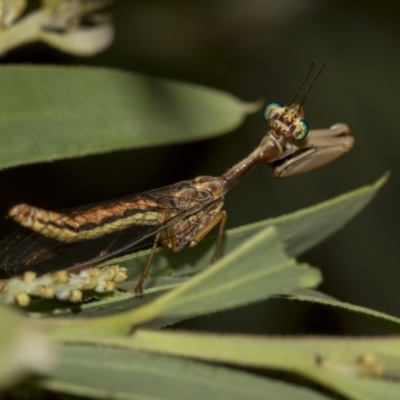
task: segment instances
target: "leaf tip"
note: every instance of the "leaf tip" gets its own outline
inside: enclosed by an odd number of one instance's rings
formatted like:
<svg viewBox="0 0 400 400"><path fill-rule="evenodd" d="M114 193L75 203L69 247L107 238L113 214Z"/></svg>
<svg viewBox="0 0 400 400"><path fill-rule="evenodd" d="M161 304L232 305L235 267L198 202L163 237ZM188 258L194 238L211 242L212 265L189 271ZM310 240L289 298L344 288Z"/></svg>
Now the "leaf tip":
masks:
<svg viewBox="0 0 400 400"><path fill-rule="evenodd" d="M264 107L265 103L266 102L262 99L257 99L259 100L249 103L244 103L244 109L247 114L253 114L259 111Z"/></svg>

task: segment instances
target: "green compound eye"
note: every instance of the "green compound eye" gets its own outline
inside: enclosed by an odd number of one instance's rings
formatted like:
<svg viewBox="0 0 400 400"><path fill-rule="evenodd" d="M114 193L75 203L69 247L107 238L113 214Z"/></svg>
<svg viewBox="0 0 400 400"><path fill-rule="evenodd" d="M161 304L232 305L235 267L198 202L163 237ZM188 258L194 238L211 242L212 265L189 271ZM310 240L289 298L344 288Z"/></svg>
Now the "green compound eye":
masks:
<svg viewBox="0 0 400 400"><path fill-rule="evenodd" d="M296 133L297 134L293 136L296 141L300 141L306 138L308 134L309 130L309 126L307 122L304 120L300 120L300 124L301 128L300 132Z"/></svg>
<svg viewBox="0 0 400 400"><path fill-rule="evenodd" d="M283 107L280 103L279 103L273 102L275 103L271 103L266 107L264 115L265 119L269 119L276 110Z"/></svg>

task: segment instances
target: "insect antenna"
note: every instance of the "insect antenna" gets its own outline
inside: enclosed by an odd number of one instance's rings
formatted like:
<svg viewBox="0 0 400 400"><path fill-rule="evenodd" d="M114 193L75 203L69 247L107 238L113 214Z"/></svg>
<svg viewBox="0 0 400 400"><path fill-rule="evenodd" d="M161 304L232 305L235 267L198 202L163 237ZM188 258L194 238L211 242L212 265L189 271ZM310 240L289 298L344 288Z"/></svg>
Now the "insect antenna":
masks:
<svg viewBox="0 0 400 400"><path fill-rule="evenodd" d="M323 70L327 65L327 63L324 63L321 67L316 73L312 79L302 98L301 102L299 104L299 109L303 107L305 101L308 95L316 80ZM304 83L302 86L304 87Z"/></svg>
<svg viewBox="0 0 400 400"><path fill-rule="evenodd" d="M294 96L288 104L293 104L303 89L314 67L314 62L312 61L309 69L306 76L303 81L300 87ZM312 79L315 80L315 79L316 78Z"/></svg>

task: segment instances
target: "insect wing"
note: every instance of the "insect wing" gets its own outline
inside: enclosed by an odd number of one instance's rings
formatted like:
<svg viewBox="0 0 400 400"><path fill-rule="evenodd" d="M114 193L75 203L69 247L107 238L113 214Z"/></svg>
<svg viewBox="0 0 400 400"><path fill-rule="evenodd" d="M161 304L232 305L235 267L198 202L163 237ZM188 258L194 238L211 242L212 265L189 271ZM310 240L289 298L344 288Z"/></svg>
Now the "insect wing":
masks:
<svg viewBox="0 0 400 400"><path fill-rule="evenodd" d="M161 207L159 212L167 211L175 215L162 223L150 225L138 224L125 229L109 233L105 232L104 235L93 239L76 241L71 243L63 242L42 235L25 228L14 233L0 244L0 278L22 275L25 271L33 271L39 274L65 269L80 270L95 266L115 257L120 256L148 247L152 244L157 233L200 211L215 201L206 201L185 210L179 209L173 210L170 206L166 209ZM153 199L156 192L152 192Z"/></svg>
<svg viewBox="0 0 400 400"><path fill-rule="evenodd" d="M115 233L91 240L70 243L60 242L52 238L48 238L37 233L33 233L26 228L16 232L13 236L13 240L2 249L2 253L6 253L5 257L1 257L0 272L0 278L20 275L27 271L33 271L39 274L65 269L75 268L80 269L98 265L99 263L112 257L113 253L118 253L118 247L126 247L129 241L133 251L145 247L151 243L151 234L148 236L149 231L160 229L160 227L141 227L146 229L144 237L141 228L135 227L126 230L120 233Z"/></svg>

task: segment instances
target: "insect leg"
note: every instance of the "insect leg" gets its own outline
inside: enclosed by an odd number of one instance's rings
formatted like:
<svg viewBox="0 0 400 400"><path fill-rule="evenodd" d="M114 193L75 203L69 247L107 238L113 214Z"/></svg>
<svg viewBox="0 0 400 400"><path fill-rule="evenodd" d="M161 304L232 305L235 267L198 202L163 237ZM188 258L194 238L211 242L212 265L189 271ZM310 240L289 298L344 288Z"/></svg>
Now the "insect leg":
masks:
<svg viewBox="0 0 400 400"><path fill-rule="evenodd" d="M160 236L160 232L156 234L150 253L145 266L134 290L136 295L139 296L143 294L143 285L145 280L148 275L153 257L159 241Z"/></svg>
<svg viewBox="0 0 400 400"><path fill-rule="evenodd" d="M213 256L211 260L211 264L215 262L217 259L220 251L221 245L227 219L227 215L226 211L220 211L221 217L218 233L217 240Z"/></svg>
<svg viewBox="0 0 400 400"><path fill-rule="evenodd" d="M211 260L211 264L215 262L218 256L220 249L223 235L227 218L227 212L222 210L217 213L210 222L199 231L191 242L190 247L194 246L204 238L213 228L219 224L219 228L218 233L217 240L213 256Z"/></svg>

